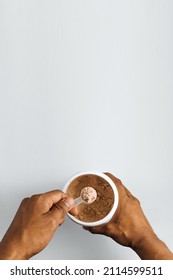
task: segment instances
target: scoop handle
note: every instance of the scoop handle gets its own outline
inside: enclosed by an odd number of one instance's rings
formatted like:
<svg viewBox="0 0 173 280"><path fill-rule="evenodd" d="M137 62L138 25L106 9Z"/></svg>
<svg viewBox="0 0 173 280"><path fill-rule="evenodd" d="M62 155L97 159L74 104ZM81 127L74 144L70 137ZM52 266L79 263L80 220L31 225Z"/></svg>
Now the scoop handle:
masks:
<svg viewBox="0 0 173 280"><path fill-rule="evenodd" d="M77 206L78 205L83 202L84 202L82 198L80 197L82 196L79 197L75 199L74 200L74 206L73 207Z"/></svg>

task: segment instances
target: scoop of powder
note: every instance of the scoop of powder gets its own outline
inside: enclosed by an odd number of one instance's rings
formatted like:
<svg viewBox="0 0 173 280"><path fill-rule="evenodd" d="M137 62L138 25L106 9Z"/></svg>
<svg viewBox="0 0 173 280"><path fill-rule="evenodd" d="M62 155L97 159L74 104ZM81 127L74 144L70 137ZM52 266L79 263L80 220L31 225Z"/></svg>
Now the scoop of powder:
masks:
<svg viewBox="0 0 173 280"><path fill-rule="evenodd" d="M84 201L89 204L95 201L97 197L97 193L95 189L91 187L86 187L84 188L83 188L80 195L81 195L81 197L83 200Z"/></svg>

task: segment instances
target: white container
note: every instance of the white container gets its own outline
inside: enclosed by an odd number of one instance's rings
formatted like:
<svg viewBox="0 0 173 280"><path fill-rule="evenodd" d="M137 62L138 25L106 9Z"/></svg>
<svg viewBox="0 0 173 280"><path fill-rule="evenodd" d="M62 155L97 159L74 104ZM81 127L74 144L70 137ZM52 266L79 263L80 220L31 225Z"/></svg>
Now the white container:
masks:
<svg viewBox="0 0 173 280"><path fill-rule="evenodd" d="M78 173L70 178L66 183L64 187L63 191L66 192L69 186L76 178L81 176L84 175L96 175L102 178L106 181L108 182L112 189L114 194L114 203L111 210L110 211L107 216L106 215L103 219L93 222L85 222L78 219L69 213L68 214L69 217L75 222L83 226L89 226L87 227L97 226L109 222L113 216L118 206L119 195L118 194L117 188L114 182L105 174L99 171L89 171L85 172L82 172Z"/></svg>

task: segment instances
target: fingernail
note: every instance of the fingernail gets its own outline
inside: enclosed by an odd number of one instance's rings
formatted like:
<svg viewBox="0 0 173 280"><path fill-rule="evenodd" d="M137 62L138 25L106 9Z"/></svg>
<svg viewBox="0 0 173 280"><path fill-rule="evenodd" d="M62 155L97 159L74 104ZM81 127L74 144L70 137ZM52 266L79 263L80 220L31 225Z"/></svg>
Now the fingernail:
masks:
<svg viewBox="0 0 173 280"><path fill-rule="evenodd" d="M63 200L63 201L68 208L71 208L74 204L74 199L70 197L66 198Z"/></svg>

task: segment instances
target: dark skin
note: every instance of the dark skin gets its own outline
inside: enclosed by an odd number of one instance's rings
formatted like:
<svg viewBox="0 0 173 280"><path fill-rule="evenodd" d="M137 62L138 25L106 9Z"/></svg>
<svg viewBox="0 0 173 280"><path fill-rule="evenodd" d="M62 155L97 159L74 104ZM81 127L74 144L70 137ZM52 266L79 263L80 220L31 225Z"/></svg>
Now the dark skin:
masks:
<svg viewBox="0 0 173 280"><path fill-rule="evenodd" d="M73 215L77 215L77 209L73 207L75 201L60 190L56 190L50 192L32 196L23 200L8 230L0 243L0 260L24 260L29 259L33 256L38 253L46 247L52 238L55 232L61 224L63 224L65 215L69 212ZM150 260L151 259L156 260L160 259L165 260L173 259L173 254L163 242L156 235L144 214L139 201L129 192L119 179L108 173L106 173L114 182L117 187L119 195L119 203L118 208L110 222L96 227L86 227L84 228L94 234L102 234L111 238L121 245L132 248L138 255L142 259Z"/></svg>
<svg viewBox="0 0 173 280"><path fill-rule="evenodd" d="M66 195L66 194L59 190L48 192L43 194L35 195L29 198L25 198L22 202L10 226L0 244L0 259L3 260L7 259L24 260L29 259L33 256L38 253L46 247L52 238L55 232L61 224L63 224L65 215L69 212L72 206L73 206L74 200ZM76 210L74 207L71 211L71 214L76 214Z"/></svg>
<svg viewBox="0 0 173 280"><path fill-rule="evenodd" d="M102 234L112 238L115 241L121 245L129 247L133 249L138 255L142 259L150 260L151 259L155 260L159 259L163 259L167 260L169 259L173 259L173 255L172 253L165 244L165 243L160 240L155 233L152 228L144 214L140 204L139 200L132 195L122 183L118 178L109 173L106 173L114 182L117 187L120 198L118 208L111 221L105 224L99 226L93 227L83 227L87 230L94 234Z"/></svg>

